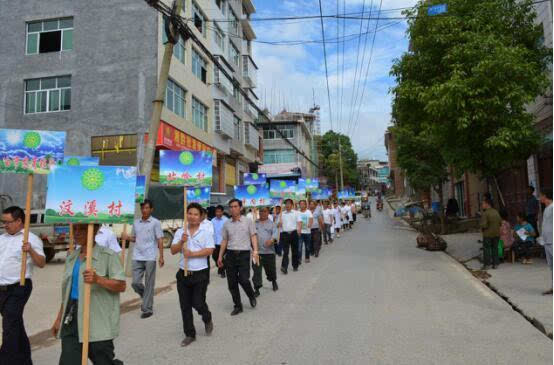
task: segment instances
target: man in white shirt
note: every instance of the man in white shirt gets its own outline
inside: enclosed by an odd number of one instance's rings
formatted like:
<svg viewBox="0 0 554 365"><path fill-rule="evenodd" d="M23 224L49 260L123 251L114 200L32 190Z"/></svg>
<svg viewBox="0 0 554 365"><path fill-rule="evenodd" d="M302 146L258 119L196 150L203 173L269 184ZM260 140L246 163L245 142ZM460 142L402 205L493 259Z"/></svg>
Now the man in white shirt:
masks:
<svg viewBox="0 0 554 365"><path fill-rule="evenodd" d="M291 256L293 271L297 271L299 263L298 250L298 238L301 228L301 223L298 222L298 212L292 209L293 203L291 199L285 199L285 210L282 212L280 222L277 224L281 231L280 236L280 240L283 250L283 257L281 267L281 272L286 275L288 273L289 257L289 249L291 252Z"/></svg>
<svg viewBox="0 0 554 365"><path fill-rule="evenodd" d="M333 209L335 234L337 238L340 238L340 232L342 224L341 213L341 209L337 200L334 203L334 207Z"/></svg>
<svg viewBox="0 0 554 365"><path fill-rule="evenodd" d="M99 245L110 249L116 253L120 253L122 249L118 242L117 238L115 234L108 225L103 224L95 237L95 242Z"/></svg>
<svg viewBox="0 0 554 365"><path fill-rule="evenodd" d="M133 235L130 237L124 235L124 239L135 242L133 253L133 275L132 286L136 293L142 298L143 302L141 308L142 313L140 317L144 319L153 315L153 303L155 283L156 261L157 251L159 251L159 256L158 260L160 268L164 266L163 249L163 234L160 221L151 216L153 209L153 203L146 198L141 205L141 210L142 218L135 221L133 225Z"/></svg>
<svg viewBox="0 0 554 365"><path fill-rule="evenodd" d="M46 262L42 241L34 234L29 232L28 242L23 242L23 233L25 214L21 207L11 206L4 210L2 214L2 223L6 232L0 236L0 313L2 317L2 345L0 349L0 364L32 364L30 343L24 327L23 314L24 308L32 292L32 277L34 265L43 268ZM26 275L25 285L20 287L20 279L22 252L27 252Z"/></svg>
<svg viewBox="0 0 554 365"><path fill-rule="evenodd" d="M298 213L298 223L300 224L301 230L299 237L298 249L299 265L302 261L302 248L304 245L305 255L305 259L306 263L310 263L310 255L312 251L311 228L313 224L313 215L311 211L307 209L307 204L305 200L300 200L299 204L300 206L300 210Z"/></svg>
<svg viewBox="0 0 554 365"><path fill-rule="evenodd" d="M190 203L187 208L187 220L188 226L185 233L183 228L178 229L174 237L171 248L171 254L181 254L177 276L177 286L185 336L181 343L183 347L190 345L196 338L192 309L194 308L199 314L204 322L206 335L211 335L213 328L212 316L206 301L206 293L209 282L209 273L208 260L214 249L214 234L209 229L208 225L202 226L201 221L204 209L197 203ZM186 241L187 247L183 255L183 246ZM188 257L185 269L184 256Z"/></svg>
<svg viewBox="0 0 554 365"><path fill-rule="evenodd" d="M223 226L228 219L224 214L224 208L222 205L218 205L215 209L215 217L211 221L214 231L214 238L215 248L213 252L212 257L217 267L217 260L219 256L222 238L222 234ZM218 268L218 274L221 278L225 278L225 272L224 268Z"/></svg>
<svg viewBox="0 0 554 365"><path fill-rule="evenodd" d="M332 243L333 241L332 234L332 230L334 229L333 225L334 215L333 208L332 210L329 201L325 201L324 204L323 214L324 228L323 236L324 240L324 244Z"/></svg>
<svg viewBox="0 0 554 365"><path fill-rule="evenodd" d="M543 216L541 230L541 237L540 241L544 246L547 262L552 274L553 264L552 260L553 258L553 217L552 194L552 190L548 189L544 189L540 195L540 202L546 206L545 210L543 212ZM551 285L551 288L543 293L543 295L552 295L553 291Z"/></svg>

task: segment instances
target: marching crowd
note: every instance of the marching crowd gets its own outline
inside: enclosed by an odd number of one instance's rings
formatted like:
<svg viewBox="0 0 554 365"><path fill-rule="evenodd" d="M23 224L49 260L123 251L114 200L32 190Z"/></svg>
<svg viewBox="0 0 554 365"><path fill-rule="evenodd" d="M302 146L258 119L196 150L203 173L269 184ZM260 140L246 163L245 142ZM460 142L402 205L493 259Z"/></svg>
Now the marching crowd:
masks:
<svg viewBox="0 0 554 365"><path fill-rule="evenodd" d="M229 215L222 206L215 207L215 217L208 221L206 209L194 202L186 206L187 224L176 232L170 248L171 255L180 255L179 269L176 274L179 302L182 316L184 336L180 346L188 346L197 339L193 319L193 309L201 316L207 335L211 335L214 329L212 314L207 302L206 294L210 279L210 257L217 266L219 276L226 279L234 306L231 316L244 312L239 285L246 295L252 308L256 307L264 272L274 291L278 291L277 276L277 257L280 257L280 273L288 275L289 263L295 273L301 265L319 256L322 244L330 244L340 237L342 231L350 229L356 220L356 204L352 201L333 202L300 200L296 203L289 199L284 201L284 207L254 209L245 216L241 200L233 199L229 202ZM84 283L93 285L90 294L89 359L96 365L123 364L116 358L113 340L119 335L120 301L119 295L126 290L125 275L119 253L121 249L114 233L107 227L95 224L92 257L92 270L87 270L85 264L87 253L87 224L74 224L74 237L77 247L66 258L61 287L61 304L52 327L52 334L61 339L60 365L80 364L83 348L83 323ZM45 256L40 238L30 232L28 242L23 243L24 210L14 206L4 210L2 216L5 233L0 236L0 312L2 316L3 335L0 350L0 365L32 365L30 344L24 327L23 310L31 294L33 266L45 267ZM134 242L132 262L132 288L142 298L141 319L153 316L153 308L156 268L164 266L163 234L160 221L152 216L154 208L152 201L146 200L141 205L141 218L134 221L131 235L122 234L122 239ZM25 285L19 285L22 252L27 252L27 265ZM250 281L250 268L254 275Z"/></svg>

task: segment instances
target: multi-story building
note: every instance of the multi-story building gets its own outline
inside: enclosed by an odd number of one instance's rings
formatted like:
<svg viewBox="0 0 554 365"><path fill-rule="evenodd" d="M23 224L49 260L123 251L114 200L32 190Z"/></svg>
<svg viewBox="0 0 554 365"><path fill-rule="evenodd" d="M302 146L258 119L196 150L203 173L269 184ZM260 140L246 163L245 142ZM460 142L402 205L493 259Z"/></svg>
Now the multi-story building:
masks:
<svg viewBox="0 0 554 365"><path fill-rule="evenodd" d="M53 0L46 3L35 0L15 3L0 15L3 36L0 40L0 50L11 50L0 54L0 128L67 130L66 155L96 155L104 165L139 165L143 157L143 149L151 119L154 98L166 40L163 17L144 1L125 0L96 4L91 9L90 2L82 0ZM250 0L185 0L181 16L194 21L188 23L200 42L220 58L237 85L222 79L208 56L193 41L180 38L174 49L159 132L155 137L157 149L190 149L214 152L214 191L225 192L228 186L237 182L240 172L246 172L261 160L258 134L252 124L257 116L252 105L245 106L239 89L246 91L255 101L256 66L252 58L251 41L255 36L248 19L255 9ZM0 191L12 196L16 204L24 202L23 176L0 175ZM37 175L33 205L37 208L44 207L47 177ZM158 161L156 157L151 180L156 181ZM218 39L218 27L223 27L219 33L226 39ZM236 21L215 22L211 18Z"/></svg>
<svg viewBox="0 0 554 365"><path fill-rule="evenodd" d="M314 141L314 123L316 118L315 114L307 113L288 112L284 110L267 121L261 121L257 124L263 130L263 144L264 154L263 159L264 163L260 167L259 172L266 173L270 176L292 176L317 177L318 173L315 160L317 153ZM302 154L298 153L292 145L296 146ZM305 157L310 158L311 162ZM281 133L277 132L277 128Z"/></svg>

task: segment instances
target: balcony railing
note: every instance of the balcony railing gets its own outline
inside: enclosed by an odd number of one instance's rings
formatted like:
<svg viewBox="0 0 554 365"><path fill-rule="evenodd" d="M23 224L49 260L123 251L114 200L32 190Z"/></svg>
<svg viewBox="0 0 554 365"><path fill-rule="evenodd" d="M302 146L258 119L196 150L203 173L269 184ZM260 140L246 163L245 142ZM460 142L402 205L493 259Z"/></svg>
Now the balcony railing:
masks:
<svg viewBox="0 0 554 365"><path fill-rule="evenodd" d="M215 85L227 95L232 95L233 91L233 87L232 82L228 78L219 68L215 67L214 68L214 81Z"/></svg>
<svg viewBox="0 0 554 365"><path fill-rule="evenodd" d="M246 145L255 149L255 150L259 150L259 133L252 123L245 123L245 145Z"/></svg>
<svg viewBox="0 0 554 365"><path fill-rule="evenodd" d="M251 88L255 88L257 83L257 67L249 55L243 55L243 70L242 74L244 79L248 83Z"/></svg>
<svg viewBox="0 0 554 365"><path fill-rule="evenodd" d="M222 101L218 99L214 99L214 118L215 132L219 133L229 138L233 138L234 134L234 120L233 111Z"/></svg>

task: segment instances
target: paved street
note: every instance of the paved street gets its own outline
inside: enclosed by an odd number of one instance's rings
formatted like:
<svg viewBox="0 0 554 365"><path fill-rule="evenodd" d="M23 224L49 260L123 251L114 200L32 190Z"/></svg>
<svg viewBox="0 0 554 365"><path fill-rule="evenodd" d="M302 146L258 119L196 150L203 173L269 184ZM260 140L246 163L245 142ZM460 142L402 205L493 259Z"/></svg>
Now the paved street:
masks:
<svg viewBox="0 0 554 365"><path fill-rule="evenodd" d="M232 303L225 280L213 276L207 300L213 315L215 329L211 338L205 337L202 323L195 312L198 340L186 349L179 346L183 336L176 289L156 296L154 316L146 320L139 319L139 311L135 310L122 315L120 336L116 342L116 355L127 364L450 364L552 364L552 341L537 330L446 254L426 252L415 248L415 233L382 213L375 213L370 223L361 218L352 231L346 233L333 245L324 247L321 257L301 266L299 272L279 277L280 290L274 294L266 283L258 302L258 307L254 309L245 304L245 312L236 317L231 317ZM36 364L56 364L61 347L58 343L35 351L32 357Z"/></svg>

